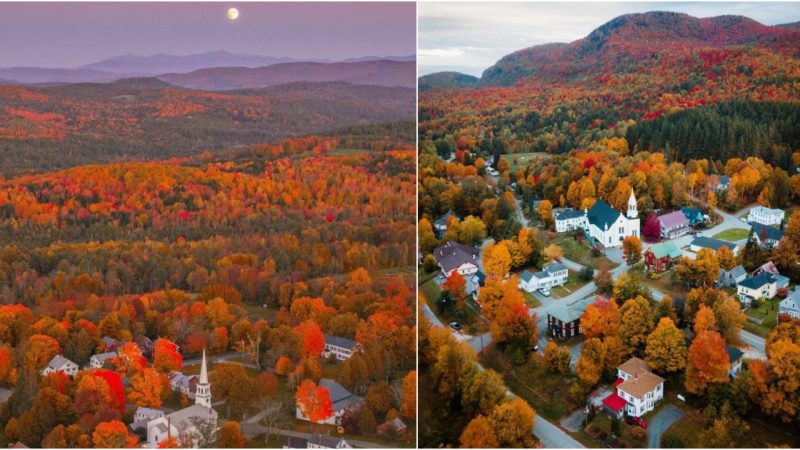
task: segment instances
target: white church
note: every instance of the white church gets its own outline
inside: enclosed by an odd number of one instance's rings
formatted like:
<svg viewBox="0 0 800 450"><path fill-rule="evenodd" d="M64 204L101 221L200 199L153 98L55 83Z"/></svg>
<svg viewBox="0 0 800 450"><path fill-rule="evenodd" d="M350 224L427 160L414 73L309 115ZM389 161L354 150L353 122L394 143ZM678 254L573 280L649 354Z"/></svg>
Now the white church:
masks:
<svg viewBox="0 0 800 450"><path fill-rule="evenodd" d="M201 436L201 429L217 430L218 413L212 408L210 384L208 378L205 350L203 352L201 370L195 394L195 404L167 415L155 418L147 423L147 447L152 448L158 448L159 444L170 436L174 437L181 446L197 448L200 444Z"/></svg>
<svg viewBox="0 0 800 450"><path fill-rule="evenodd" d="M632 190L628 201L626 214L621 213L601 199L597 199L592 208L584 211L584 215L577 220L576 225L586 231L598 243L606 247L620 247L625 237L630 236L640 237L640 222L636 198ZM559 216L556 216L556 229L559 230ZM575 221L576 217L570 216L563 219ZM575 228L574 226L570 227L565 224L562 228L567 229Z"/></svg>

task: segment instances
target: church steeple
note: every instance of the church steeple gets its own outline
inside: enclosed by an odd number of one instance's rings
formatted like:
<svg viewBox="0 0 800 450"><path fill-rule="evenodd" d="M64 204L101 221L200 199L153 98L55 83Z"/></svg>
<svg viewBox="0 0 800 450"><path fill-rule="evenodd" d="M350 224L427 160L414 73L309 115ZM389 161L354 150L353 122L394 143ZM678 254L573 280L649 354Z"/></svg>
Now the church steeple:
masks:
<svg viewBox="0 0 800 450"><path fill-rule="evenodd" d="M211 396L210 385L208 380L206 356L204 348L202 357L201 370L195 394L195 404L211 408Z"/></svg>
<svg viewBox="0 0 800 450"><path fill-rule="evenodd" d="M631 190L631 194L628 201L627 212L627 217L632 219L638 217L638 211L637 202L632 188Z"/></svg>

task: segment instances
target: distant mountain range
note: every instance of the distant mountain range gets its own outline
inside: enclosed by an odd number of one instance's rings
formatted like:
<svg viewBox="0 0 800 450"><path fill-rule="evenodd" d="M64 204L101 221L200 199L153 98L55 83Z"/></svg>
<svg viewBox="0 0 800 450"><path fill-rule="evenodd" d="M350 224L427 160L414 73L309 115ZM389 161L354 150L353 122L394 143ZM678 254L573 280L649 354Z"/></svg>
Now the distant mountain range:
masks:
<svg viewBox="0 0 800 450"><path fill-rule="evenodd" d="M72 68L54 68L22 67L0 68L0 83L14 82L24 84L43 84L93 82L106 83L125 78L136 77L166 75L174 79L177 74L186 74L206 69L221 68L250 69L262 68L280 64L299 63L305 64L312 63L323 64L362 63L382 61L397 62L415 62L415 55L403 56L368 56L348 59L341 62L322 59L303 60L286 57L277 57L230 53L225 51L217 51L188 55L157 54L148 56L132 55L123 55L110 58L101 61ZM268 86L276 83L254 85L243 82L235 82L231 77L232 71L221 71L232 81L228 84L218 83L216 89L225 89ZM390 84L377 79L370 84L385 85L408 85L405 81L401 84ZM340 81L324 76L322 81ZM187 77L188 80L196 80L196 76ZM302 79L292 79L288 81L307 81Z"/></svg>
<svg viewBox="0 0 800 450"><path fill-rule="evenodd" d="M304 62L286 63L257 68L235 67L223 67L203 69L184 74L173 74L161 75L157 78L174 85L193 89L214 90L246 89L264 87L293 82L345 82L355 84L385 86L394 86L416 88L416 64L412 62L404 62L380 60L374 61L331 63L312 63Z"/></svg>
<svg viewBox="0 0 800 450"><path fill-rule="evenodd" d="M588 76L596 76L606 72L627 72L639 70L641 64L658 64L654 56L669 48L671 53L694 49L745 46L774 50L800 47L800 22L769 27L747 17L728 15L706 18L698 18L680 13L658 11L620 16L593 30L587 37L570 43L552 43L525 48L505 56L483 72L477 86L511 86L524 79L533 77L545 81L558 82ZM443 83L437 88L452 87L462 87L453 73L443 76L432 74L426 77Z"/></svg>

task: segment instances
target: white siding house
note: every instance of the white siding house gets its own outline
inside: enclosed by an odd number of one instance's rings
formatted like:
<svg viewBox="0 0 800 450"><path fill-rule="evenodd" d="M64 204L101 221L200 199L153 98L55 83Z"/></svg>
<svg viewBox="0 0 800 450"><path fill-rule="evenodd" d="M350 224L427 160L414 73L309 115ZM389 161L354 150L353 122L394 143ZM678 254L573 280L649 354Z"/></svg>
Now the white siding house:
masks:
<svg viewBox="0 0 800 450"><path fill-rule="evenodd" d="M785 213L783 210L769 208L762 206L756 206L749 211L747 222L756 222L765 225L778 225L783 221Z"/></svg>
<svg viewBox="0 0 800 450"><path fill-rule="evenodd" d="M43 376L56 372L61 372L73 378L77 373L80 367L75 363L59 354L59 355L54 356L48 364L40 373Z"/></svg>
<svg viewBox="0 0 800 450"><path fill-rule="evenodd" d="M540 272L536 272L524 271L520 277L519 287L528 292L532 292L544 288L550 288L554 286L561 286L565 284L568 278L568 271L567 267L560 263L556 262L552 262L545 265Z"/></svg>

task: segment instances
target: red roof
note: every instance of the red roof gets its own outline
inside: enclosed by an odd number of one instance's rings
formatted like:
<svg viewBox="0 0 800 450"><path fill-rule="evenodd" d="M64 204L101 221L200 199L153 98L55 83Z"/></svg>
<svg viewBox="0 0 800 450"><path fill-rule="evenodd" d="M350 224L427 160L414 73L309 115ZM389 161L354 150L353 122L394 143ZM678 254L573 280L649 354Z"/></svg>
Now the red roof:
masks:
<svg viewBox="0 0 800 450"><path fill-rule="evenodd" d="M603 401L604 405L605 405L617 412L621 411L625 406L627 402L615 392L607 396Z"/></svg>
<svg viewBox="0 0 800 450"><path fill-rule="evenodd" d="M624 382L624 379L622 378L617 378L613 384L615 387L619 385Z"/></svg>

